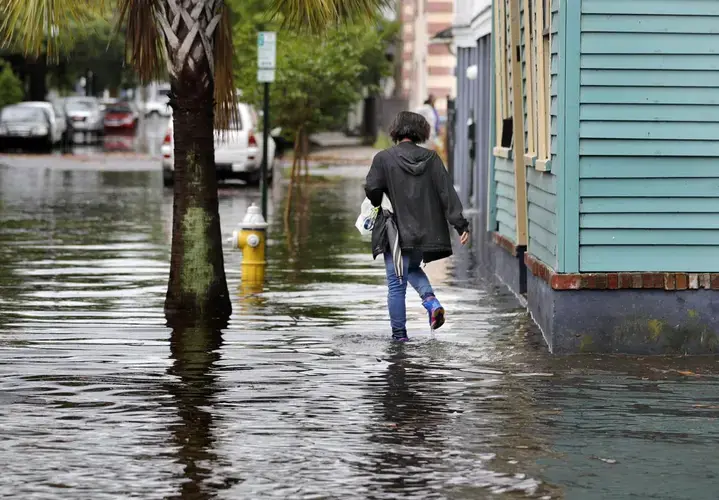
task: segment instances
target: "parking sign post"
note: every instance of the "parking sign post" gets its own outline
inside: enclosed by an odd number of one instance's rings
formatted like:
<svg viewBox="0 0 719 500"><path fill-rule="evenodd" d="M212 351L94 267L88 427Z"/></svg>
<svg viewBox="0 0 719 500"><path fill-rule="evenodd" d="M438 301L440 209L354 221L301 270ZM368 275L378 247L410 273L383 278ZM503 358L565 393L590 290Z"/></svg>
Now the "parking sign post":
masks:
<svg viewBox="0 0 719 500"><path fill-rule="evenodd" d="M261 181L262 199L261 206L263 218L268 219L267 201L268 195L268 170L269 160L268 156L269 130L270 126L269 121L270 105L269 86L275 79L276 49L276 32L258 32L258 69L257 78L259 82L264 84L263 121L263 152L261 168Z"/></svg>

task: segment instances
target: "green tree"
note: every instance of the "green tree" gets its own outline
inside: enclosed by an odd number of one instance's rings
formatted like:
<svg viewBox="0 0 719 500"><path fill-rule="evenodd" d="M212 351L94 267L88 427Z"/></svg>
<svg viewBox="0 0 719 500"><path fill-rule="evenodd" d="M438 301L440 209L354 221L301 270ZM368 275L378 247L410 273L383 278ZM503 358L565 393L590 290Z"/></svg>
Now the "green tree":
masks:
<svg viewBox="0 0 719 500"><path fill-rule="evenodd" d="M297 149L308 135L320 129L331 127L346 118L351 105L361 98L360 76L364 68L359 62L361 54L358 45L353 43L351 34L345 30L333 30L321 37L312 35L283 34L278 38L276 82L272 86L272 124L280 126L295 137ZM257 33L256 28L245 26L235 32L236 38L235 52L238 56L236 77L238 86L243 91L243 99L260 106L263 96L262 85L256 83L256 41Z"/></svg>
<svg viewBox="0 0 719 500"><path fill-rule="evenodd" d="M226 318L232 309L224 270L214 155L214 122L225 124L237 111L232 66L232 29L229 9L224 0L117 0L120 24L126 28L129 59L143 81L154 79L165 67L170 79L175 138L175 173L172 246L169 283L165 306L169 321ZM4 0L0 30L0 41L23 40L25 49L39 54L44 45L50 57L58 53L60 37L54 36L73 23L84 22L100 9L116 2L97 0ZM270 17L281 19L284 27L320 32L343 23L372 17L387 0L268 0L266 10Z"/></svg>
<svg viewBox="0 0 719 500"><path fill-rule="evenodd" d="M88 71L92 71L93 77L92 88L95 94L107 88L113 91L122 88L133 87L136 82L134 71L131 65L125 64L125 29L117 31L111 22L104 15L97 14L82 24L74 24L64 33L60 35L64 37L63 46L67 48L60 56L61 73L51 70L50 76L54 79L58 87L71 89L77 79L86 75Z"/></svg>
<svg viewBox="0 0 719 500"><path fill-rule="evenodd" d="M24 92L22 83L12 70L9 64L8 64L0 58L0 108L19 102L23 99Z"/></svg>
<svg viewBox="0 0 719 500"><path fill-rule="evenodd" d="M371 22L334 28L320 36L309 33L281 33L278 39L276 81L271 85L272 123L282 127L286 134L294 139L296 152L307 153L308 135L314 132L344 125L351 107L361 99L364 91L371 94L377 91L382 78L389 75L392 68L385 56L386 49L398 32L396 23L375 19ZM264 29L277 29L276 25L268 25L263 17L261 5L241 0L237 0L231 5L239 12L234 34L236 62L236 80L245 100L259 106L263 98L263 86L256 82L257 32Z"/></svg>

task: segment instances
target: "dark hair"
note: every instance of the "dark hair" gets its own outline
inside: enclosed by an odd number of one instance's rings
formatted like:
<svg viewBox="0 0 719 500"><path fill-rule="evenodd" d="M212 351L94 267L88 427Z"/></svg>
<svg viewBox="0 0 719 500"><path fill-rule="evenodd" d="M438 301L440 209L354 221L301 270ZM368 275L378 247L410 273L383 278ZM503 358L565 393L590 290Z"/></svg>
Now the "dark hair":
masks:
<svg viewBox="0 0 719 500"><path fill-rule="evenodd" d="M430 136L430 125L426 119L421 115L417 113L407 111L403 111L397 114L390 127L389 132L391 138L396 144L407 139L417 144L426 142Z"/></svg>

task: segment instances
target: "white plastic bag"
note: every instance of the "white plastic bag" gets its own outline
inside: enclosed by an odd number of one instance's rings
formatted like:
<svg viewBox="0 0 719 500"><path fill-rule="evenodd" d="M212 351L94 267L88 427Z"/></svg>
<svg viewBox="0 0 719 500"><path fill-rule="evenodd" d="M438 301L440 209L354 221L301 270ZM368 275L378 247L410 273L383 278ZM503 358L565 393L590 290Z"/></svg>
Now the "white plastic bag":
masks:
<svg viewBox="0 0 719 500"><path fill-rule="evenodd" d="M356 221L355 226L362 235L365 236L371 235L377 215L379 211L379 207L373 207L369 199L365 198L361 205L360 213ZM384 195L381 204L381 208L393 212L393 209L391 203L386 195Z"/></svg>

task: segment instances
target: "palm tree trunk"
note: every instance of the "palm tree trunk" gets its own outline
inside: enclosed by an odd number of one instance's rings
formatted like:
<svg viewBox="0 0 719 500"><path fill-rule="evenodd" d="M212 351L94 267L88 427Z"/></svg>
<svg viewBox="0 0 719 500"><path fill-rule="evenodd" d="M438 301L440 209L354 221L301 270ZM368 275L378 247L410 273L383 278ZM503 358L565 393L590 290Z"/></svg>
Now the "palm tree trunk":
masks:
<svg viewBox="0 0 719 500"><path fill-rule="evenodd" d="M225 317L231 310L231 306L224 268L214 153L213 102L213 88L205 84L198 78L186 71L177 79L172 80L175 156L175 169L172 246L170 276L166 302L167 314L188 313L196 317Z"/></svg>
<svg viewBox="0 0 719 500"><path fill-rule="evenodd" d="M169 321L176 324L177 320L192 319L228 318L231 311L231 303L224 268L214 153L214 88L212 52L206 45L212 50L213 36L208 37L203 41L197 32L204 33L219 9L221 2L217 0L204 0L205 8L198 10L193 0L174 3L175 8L186 9L181 23L176 21L177 12L167 8L168 21L163 27L169 60L174 128L174 188L173 229L170 273L165 309ZM168 36L168 29L179 27Z"/></svg>

